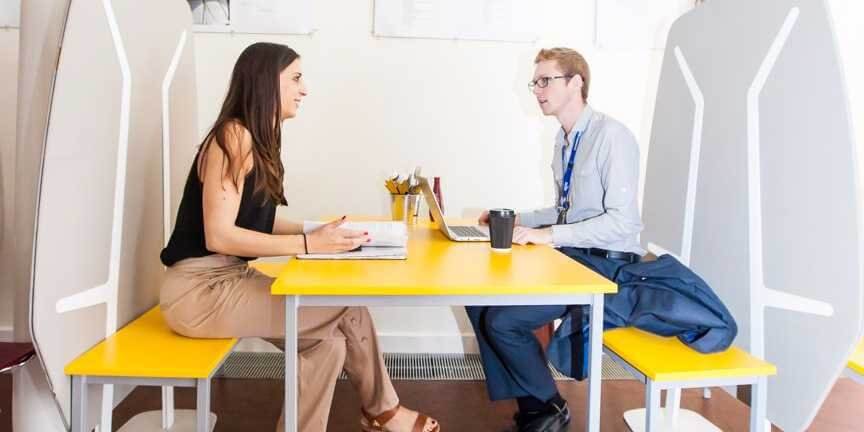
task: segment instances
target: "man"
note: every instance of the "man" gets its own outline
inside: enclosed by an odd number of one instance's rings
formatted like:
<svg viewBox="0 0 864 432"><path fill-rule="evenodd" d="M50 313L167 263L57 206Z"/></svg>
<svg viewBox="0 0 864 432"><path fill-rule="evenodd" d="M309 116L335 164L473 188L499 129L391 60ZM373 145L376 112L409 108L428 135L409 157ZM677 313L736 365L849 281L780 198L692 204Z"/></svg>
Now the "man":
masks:
<svg viewBox="0 0 864 432"><path fill-rule="evenodd" d="M514 243L551 245L610 279L620 266L638 261L644 253L637 240L642 227L638 206L639 150L633 134L621 123L592 109L587 103L591 74L586 61L577 51L565 48L541 49L535 60L535 73L529 85L544 115L556 117L561 127L554 144L552 167L556 192L556 206L518 214L513 239ZM570 420L569 410L558 392L547 366L547 361L533 330L568 314L581 321L584 307L542 306L466 307L478 339L491 400L516 399L520 411L514 416L518 432L553 432L566 430ZM482 224L488 223L488 213L484 212L478 221Z"/></svg>

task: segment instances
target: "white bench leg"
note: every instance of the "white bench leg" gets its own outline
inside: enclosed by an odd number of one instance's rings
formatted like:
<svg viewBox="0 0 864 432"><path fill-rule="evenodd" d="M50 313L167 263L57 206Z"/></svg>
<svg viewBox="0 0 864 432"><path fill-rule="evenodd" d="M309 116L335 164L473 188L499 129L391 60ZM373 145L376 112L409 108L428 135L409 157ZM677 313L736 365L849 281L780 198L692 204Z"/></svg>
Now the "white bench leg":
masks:
<svg viewBox="0 0 864 432"><path fill-rule="evenodd" d="M751 387L751 405L750 428L750 432L763 432L770 429L770 425L767 421L766 415L767 397L767 378L761 376Z"/></svg>
<svg viewBox="0 0 864 432"><path fill-rule="evenodd" d="M666 391L666 404L665 409L666 421L666 425L670 426L677 431L679 424L681 397L681 388L671 388Z"/></svg>
<svg viewBox="0 0 864 432"><path fill-rule="evenodd" d="M197 394L196 417L196 432L210 432L209 422L210 408L210 379L197 379Z"/></svg>
<svg viewBox="0 0 864 432"><path fill-rule="evenodd" d="M649 379L646 384L646 405L645 428L645 432L658 432L660 409L661 395L661 391L658 385Z"/></svg>
<svg viewBox="0 0 864 432"><path fill-rule="evenodd" d="M162 429L169 430L173 427L175 420L174 393L173 386L161 386L162 398Z"/></svg>
<svg viewBox="0 0 864 432"><path fill-rule="evenodd" d="M80 376L72 376L72 383L71 431L72 432L88 432L87 423L87 398L88 394L87 389L87 382L86 377Z"/></svg>

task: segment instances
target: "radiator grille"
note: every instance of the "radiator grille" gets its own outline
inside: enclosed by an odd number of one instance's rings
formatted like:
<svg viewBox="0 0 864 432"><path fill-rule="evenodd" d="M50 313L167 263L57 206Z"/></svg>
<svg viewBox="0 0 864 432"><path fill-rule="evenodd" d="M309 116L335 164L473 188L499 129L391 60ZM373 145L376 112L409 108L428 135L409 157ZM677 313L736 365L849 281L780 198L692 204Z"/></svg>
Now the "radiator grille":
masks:
<svg viewBox="0 0 864 432"><path fill-rule="evenodd" d="M485 377L478 354L384 353L384 359L392 380L433 381L484 381ZM250 379L284 379L284 357L282 353L262 352L232 352L216 375L216 377ZM626 370L604 355L602 367L602 379L633 379ZM565 376L550 366L553 376L557 380L572 380ZM343 371L339 379L347 379Z"/></svg>

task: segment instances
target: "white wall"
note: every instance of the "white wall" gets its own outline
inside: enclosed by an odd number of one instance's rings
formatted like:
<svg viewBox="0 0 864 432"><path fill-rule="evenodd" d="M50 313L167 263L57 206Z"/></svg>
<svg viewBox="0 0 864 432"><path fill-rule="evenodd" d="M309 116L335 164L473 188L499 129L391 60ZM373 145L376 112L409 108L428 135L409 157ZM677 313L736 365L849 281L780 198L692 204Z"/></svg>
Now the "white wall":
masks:
<svg viewBox="0 0 864 432"><path fill-rule="evenodd" d="M537 44L377 38L372 36L372 1L347 2L330 0L318 3L317 33L311 36L196 34L198 67L199 124L203 134L218 113L234 61L245 46L258 40L285 43L300 52L309 91L298 117L285 123L283 149L286 172L287 215L297 219L346 214L387 215L387 195L381 181L386 173L422 165L426 175L442 175L445 206L449 215L459 216L478 208L505 206L523 209L552 204L551 168L552 141L558 125L553 118L543 119L526 85L533 72L533 60L538 48L563 45L582 51L592 68L591 105L625 122L640 138L644 157L662 51L597 50L593 46L593 2L549 1L543 3L546 25ZM461 308L389 309L373 310L385 351L433 350L456 351L463 349L460 334L472 335ZM339 9L339 13L322 12Z"/></svg>
<svg viewBox="0 0 864 432"><path fill-rule="evenodd" d="M8 102L17 100L18 29L0 29L0 101L6 101L0 105L0 262L9 262L12 258L12 241L13 235L12 226L14 196L12 192L14 188L14 171L17 104ZM0 273L0 341L12 339L14 292L13 273L4 271Z"/></svg>

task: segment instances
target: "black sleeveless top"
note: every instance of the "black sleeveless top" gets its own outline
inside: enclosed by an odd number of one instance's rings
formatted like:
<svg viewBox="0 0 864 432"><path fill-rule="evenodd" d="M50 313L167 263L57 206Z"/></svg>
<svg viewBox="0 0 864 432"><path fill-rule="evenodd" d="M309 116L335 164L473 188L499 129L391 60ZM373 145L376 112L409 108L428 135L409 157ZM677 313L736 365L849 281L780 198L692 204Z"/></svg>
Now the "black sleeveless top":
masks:
<svg viewBox="0 0 864 432"><path fill-rule="evenodd" d="M178 212L174 230L166 247L161 251L160 258L164 265L168 266L187 258L200 257L216 254L206 249L203 215L203 186L197 175L197 155L196 160L193 164L187 179ZM272 233L275 217L276 205L263 190L253 194L254 190L255 167L246 175L237 217L235 221L236 226L247 229L268 234ZM258 257L238 257L247 261Z"/></svg>

